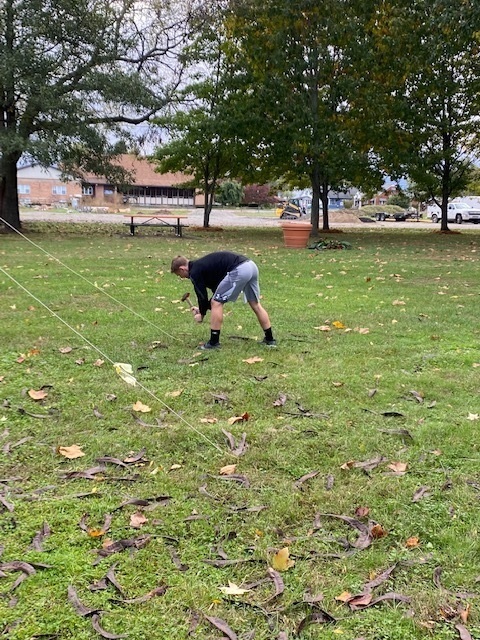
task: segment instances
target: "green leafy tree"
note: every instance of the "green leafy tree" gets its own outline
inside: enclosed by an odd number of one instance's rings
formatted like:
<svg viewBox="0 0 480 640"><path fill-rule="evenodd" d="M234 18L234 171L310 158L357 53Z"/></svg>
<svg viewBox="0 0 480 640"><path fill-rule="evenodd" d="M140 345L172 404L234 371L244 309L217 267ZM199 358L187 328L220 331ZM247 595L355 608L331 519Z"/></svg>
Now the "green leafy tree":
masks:
<svg viewBox="0 0 480 640"><path fill-rule="evenodd" d="M477 166L472 169L470 178L466 186L464 193L466 195L476 196L480 195L480 168Z"/></svg>
<svg viewBox="0 0 480 640"><path fill-rule="evenodd" d="M264 177L283 177L284 182L291 187L311 186L313 194L311 217L314 235L318 235L321 202L324 230L329 229L328 194L329 190L342 190L349 184L381 186L381 174L375 167L375 157L356 135L350 100L356 89L351 68L353 59L350 49L356 41L359 22L353 19L354 2L340 0L328 0L322 3L305 0L293 3L289 0L267 0L260 4L251 0L232 3L232 16L228 19L236 49L232 46L231 54L235 56L239 71L249 83L243 97L249 105L249 113L258 119L257 127L250 128L250 133L257 142L256 162Z"/></svg>
<svg viewBox="0 0 480 640"><path fill-rule="evenodd" d="M186 33L187 8L183 5L175 6L175 16L169 0L159 3L154 0L120 0L113 2L102 0L4 0L0 5L0 217L15 229L20 228L16 174L17 164L22 156L46 166L60 162L66 173L92 170L107 175L118 181L126 178L114 173L108 160L118 152L112 141L130 137L134 125L145 121L170 101L179 81L179 77L175 54Z"/></svg>
<svg viewBox="0 0 480 640"><path fill-rule="evenodd" d="M398 193L389 197L387 203L389 205L395 205L400 207L404 209L408 209L410 205L410 198L407 194L403 193Z"/></svg>
<svg viewBox="0 0 480 640"><path fill-rule="evenodd" d="M233 178L242 173L247 173L250 160L247 145L242 143L239 133L246 117L241 108L240 90L225 52L228 44L222 20L223 13L216 11L217 6L205 7L201 17L201 23L197 25L197 38L184 52L184 58L191 64L191 82L181 91L182 108L164 117L156 119L156 123L168 132L168 141L157 149L155 155L159 172L181 171L192 176L187 185L198 188L204 195L204 227L210 227L210 218L215 196L221 180Z"/></svg>
<svg viewBox="0 0 480 640"><path fill-rule="evenodd" d="M231 180L225 180L220 183L218 190L218 200L222 205L233 206L238 206L241 202L243 198L244 194L244 188L239 182Z"/></svg>
<svg viewBox="0 0 480 640"><path fill-rule="evenodd" d="M368 65L369 77L384 88L382 92L375 91L373 82L365 93L374 113L365 111L367 118L376 117L376 129L371 127L376 147L384 160L387 171L392 175L407 175L419 191L437 203L442 209L441 229L447 232L447 208L449 199L462 193L471 177L472 166L471 159L480 146L480 131L478 125L478 116L480 105L480 4L474 0L417 0L413 2L398 0L392 3L379 3L375 18L371 20L369 32L371 56L359 68L360 73L366 74Z"/></svg>

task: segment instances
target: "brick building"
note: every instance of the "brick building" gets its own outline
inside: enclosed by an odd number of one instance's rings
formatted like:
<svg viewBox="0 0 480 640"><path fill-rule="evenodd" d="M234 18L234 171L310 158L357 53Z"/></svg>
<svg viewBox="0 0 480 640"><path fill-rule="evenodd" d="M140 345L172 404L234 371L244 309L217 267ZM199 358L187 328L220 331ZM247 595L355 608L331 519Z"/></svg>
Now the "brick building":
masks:
<svg viewBox="0 0 480 640"><path fill-rule="evenodd" d="M42 205L63 204L75 207L95 206L100 207L116 207L130 204L145 207L192 207L199 204L195 189L182 186L190 178L183 173L170 173L162 174L155 172L155 165L144 158L126 154L119 157L117 162L132 175L132 184L121 192L103 176L92 174L85 174L83 181L62 179L60 170L54 167L43 168L38 165L26 165L17 169L18 190L20 205Z"/></svg>

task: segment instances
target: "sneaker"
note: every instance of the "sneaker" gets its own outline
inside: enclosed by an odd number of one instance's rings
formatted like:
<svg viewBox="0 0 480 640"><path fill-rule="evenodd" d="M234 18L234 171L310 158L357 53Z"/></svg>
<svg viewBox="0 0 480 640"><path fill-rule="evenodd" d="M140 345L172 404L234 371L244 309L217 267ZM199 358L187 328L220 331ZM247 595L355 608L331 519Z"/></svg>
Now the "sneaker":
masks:
<svg viewBox="0 0 480 640"><path fill-rule="evenodd" d="M268 340L265 338L263 338L260 342L260 344L262 344L268 347L274 348L277 346L276 339Z"/></svg>
<svg viewBox="0 0 480 640"><path fill-rule="evenodd" d="M222 344L218 343L213 344L209 341L199 347L201 348L199 349L203 350L220 349Z"/></svg>

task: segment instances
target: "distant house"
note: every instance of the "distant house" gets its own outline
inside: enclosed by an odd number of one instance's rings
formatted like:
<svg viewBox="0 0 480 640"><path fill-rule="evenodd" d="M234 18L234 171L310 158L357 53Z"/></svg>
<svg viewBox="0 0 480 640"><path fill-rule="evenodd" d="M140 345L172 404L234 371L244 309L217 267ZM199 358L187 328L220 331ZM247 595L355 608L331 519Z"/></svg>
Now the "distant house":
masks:
<svg viewBox="0 0 480 640"><path fill-rule="evenodd" d="M125 154L118 158L117 163L132 175L132 184L120 191L104 177L91 173L84 175L83 180L62 178L62 172L56 167L43 168L38 165L26 165L17 169L17 176L19 200L21 205L46 205L63 204L75 207L93 206L100 207L116 207L132 204L143 207L192 207L196 205L198 197L194 188L181 186L189 180L189 176L181 173L170 173L162 174L155 172L155 165L145 158Z"/></svg>
<svg viewBox="0 0 480 640"><path fill-rule="evenodd" d="M17 169L17 187L20 205L33 205L70 204L75 201L80 201L82 196L82 185L80 181L71 180L65 181L60 170L54 167L44 168L38 165L28 164Z"/></svg>
<svg viewBox="0 0 480 640"><path fill-rule="evenodd" d="M372 198L368 202L369 205L381 205L381 206L385 205L390 197L394 195L397 195L398 191L396 184L391 184L383 191L377 194Z"/></svg>

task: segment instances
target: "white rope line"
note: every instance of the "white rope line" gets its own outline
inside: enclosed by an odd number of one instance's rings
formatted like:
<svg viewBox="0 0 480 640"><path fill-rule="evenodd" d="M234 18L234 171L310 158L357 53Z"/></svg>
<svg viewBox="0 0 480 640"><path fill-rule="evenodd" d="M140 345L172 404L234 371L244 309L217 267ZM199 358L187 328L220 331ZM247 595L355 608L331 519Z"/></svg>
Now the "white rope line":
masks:
<svg viewBox="0 0 480 640"><path fill-rule="evenodd" d="M26 236L1 217L0 220L7 225L20 236L62 266L78 277L82 279L112 300L127 310L165 335L175 340L180 341L178 337L170 334L146 318L117 299L95 283L89 280L81 274L77 272L44 249L39 245L31 240Z"/></svg>
<svg viewBox="0 0 480 640"><path fill-rule="evenodd" d="M115 363L111 358L62 318L46 304L42 301L0 266L0 271L12 281L39 304L45 308L48 312L62 323L91 347L113 366ZM219 451L223 455L226 453L214 442L188 421L180 414L158 397L151 391L143 385L136 379L137 385L144 391L162 405L162 406L179 419L208 443Z"/></svg>

